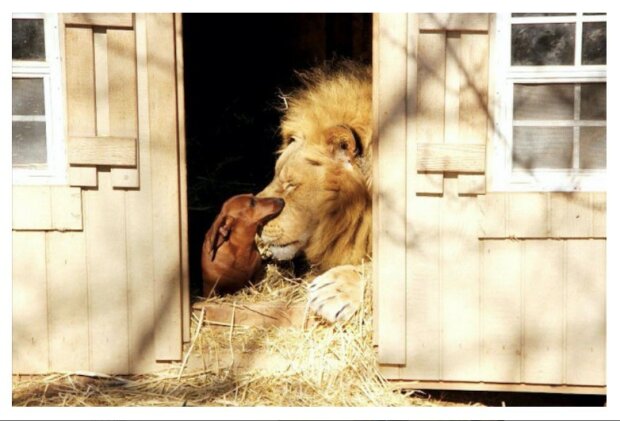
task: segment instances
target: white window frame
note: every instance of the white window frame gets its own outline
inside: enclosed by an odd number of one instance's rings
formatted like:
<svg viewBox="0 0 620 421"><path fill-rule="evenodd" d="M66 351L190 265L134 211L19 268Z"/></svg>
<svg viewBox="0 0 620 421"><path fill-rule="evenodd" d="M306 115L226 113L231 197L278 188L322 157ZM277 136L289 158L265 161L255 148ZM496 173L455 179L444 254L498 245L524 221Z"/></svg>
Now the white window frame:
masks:
<svg viewBox="0 0 620 421"><path fill-rule="evenodd" d="M65 151L62 91L62 78L60 52L59 19L58 14L52 13L13 13L12 19L44 19L45 53L45 61L12 60L12 77L25 78L42 78L44 86L45 110L45 116L13 117L13 121L26 119L30 121L46 121L46 134L47 164L43 166L33 165L13 166L12 175L14 185L29 184L57 184L62 185L67 183L67 163Z"/></svg>
<svg viewBox="0 0 620 421"><path fill-rule="evenodd" d="M607 22L607 15L588 16L578 12L575 16L530 17L512 17L509 13L496 15L495 36L495 46L492 59L497 67L494 97L495 109L494 133L491 152L492 174L491 191L606 191L606 169L590 170L576 169L566 170L540 169L517 171L512 168L513 97L514 85L521 83L568 83L607 82L606 65L581 65L581 43L583 22ZM576 46L574 66L511 66L511 23L576 23ZM574 158L578 157L578 145L573 151ZM545 120L536 122L537 126L544 125ZM574 137L574 142L579 143Z"/></svg>

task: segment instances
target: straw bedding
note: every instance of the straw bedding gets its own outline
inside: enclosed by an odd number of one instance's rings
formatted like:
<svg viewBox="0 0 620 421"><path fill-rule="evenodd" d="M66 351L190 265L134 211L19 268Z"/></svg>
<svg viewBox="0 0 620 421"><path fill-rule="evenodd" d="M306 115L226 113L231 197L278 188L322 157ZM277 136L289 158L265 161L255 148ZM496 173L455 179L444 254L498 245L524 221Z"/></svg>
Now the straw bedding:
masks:
<svg viewBox="0 0 620 421"><path fill-rule="evenodd" d="M309 316L303 327L263 327L243 326L232 323L211 324L205 321L204 312L192 315L192 342L186 349L186 359L164 370L148 375L120 377L88 372L56 373L43 377L13 380L13 406L374 406L442 405L446 403L428 399L419 394L395 392L379 373L372 344L371 287L367 281L365 306L347 325L328 325ZM207 299L212 303L233 303L237 304L276 301L303 306L305 299L304 279L295 278L290 272L269 264L263 282L231 296ZM364 268L369 277L371 267L368 263Z"/></svg>

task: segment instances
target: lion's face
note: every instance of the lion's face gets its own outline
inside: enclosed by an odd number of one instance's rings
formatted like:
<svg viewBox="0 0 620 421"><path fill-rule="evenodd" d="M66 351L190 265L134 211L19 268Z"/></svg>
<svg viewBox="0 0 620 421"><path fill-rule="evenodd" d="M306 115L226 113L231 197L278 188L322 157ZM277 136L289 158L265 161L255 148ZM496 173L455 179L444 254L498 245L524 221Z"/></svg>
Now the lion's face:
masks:
<svg viewBox="0 0 620 421"><path fill-rule="evenodd" d="M320 186L318 180L322 174L319 166L308 165L306 161L308 153L300 142L295 142L284 149L276 164L276 174L271 183L258 195L284 198L286 205L285 210L276 221L272 221L262 229L261 240L268 245L273 256L279 260L288 260L293 258L300 250L304 248L317 224L316 212L312 209L313 198L320 192Z"/></svg>
<svg viewBox="0 0 620 421"><path fill-rule="evenodd" d="M287 140L276 163L274 180L258 195L266 197L282 197L285 201L286 205L282 213L264 227L261 236L262 242L268 245L273 256L279 260L290 260L300 251L311 251L314 245L323 243L326 239L321 227L331 220L335 232L339 229L340 214L368 200L367 188L360 166L360 145L353 130L343 125L323 129L312 138L302 133L288 136ZM308 258L312 262L312 254Z"/></svg>
<svg viewBox="0 0 620 421"><path fill-rule="evenodd" d="M274 179L258 196L284 198L286 204L282 213L263 228L260 241L270 249L274 257L280 260L288 260L303 251L310 263L325 268L340 264L358 262L369 252L371 209L370 191L371 177L371 115L372 93L369 69L349 67L346 71L333 73L318 71L306 75L306 87L287 98L287 108L281 123L281 135L283 140L276 165Z"/></svg>

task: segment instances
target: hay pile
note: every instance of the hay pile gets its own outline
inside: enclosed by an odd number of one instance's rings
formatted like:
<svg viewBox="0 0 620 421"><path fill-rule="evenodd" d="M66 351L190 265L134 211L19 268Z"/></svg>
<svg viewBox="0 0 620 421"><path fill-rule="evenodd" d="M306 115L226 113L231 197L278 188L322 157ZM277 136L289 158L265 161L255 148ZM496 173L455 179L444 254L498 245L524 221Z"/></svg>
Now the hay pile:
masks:
<svg viewBox="0 0 620 421"><path fill-rule="evenodd" d="M378 372L372 342L371 288L367 281L365 306L348 324L332 326L310 319L304 328L257 327L204 323L204 312L192 317L192 342L183 361L161 372L142 376L118 377L84 373L55 374L35 380L13 380L13 405L18 406L304 406L377 406L444 405L444 403L394 391ZM221 298L209 298L209 302L245 303L278 300L294 305L305 303L304 281L273 266L269 266L263 282L238 294ZM370 279L370 266L366 264L365 272Z"/></svg>

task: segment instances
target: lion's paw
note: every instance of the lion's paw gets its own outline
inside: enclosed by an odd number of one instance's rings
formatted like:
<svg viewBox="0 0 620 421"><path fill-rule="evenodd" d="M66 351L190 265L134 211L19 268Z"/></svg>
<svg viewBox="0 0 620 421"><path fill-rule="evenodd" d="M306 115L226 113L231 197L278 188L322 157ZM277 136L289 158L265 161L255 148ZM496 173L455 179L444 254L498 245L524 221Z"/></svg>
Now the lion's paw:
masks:
<svg viewBox="0 0 620 421"><path fill-rule="evenodd" d="M365 281L358 268L352 265L345 265L332 268L319 276L312 281L309 286L309 308L314 312L330 322L343 321L349 320L361 306L363 300Z"/></svg>

